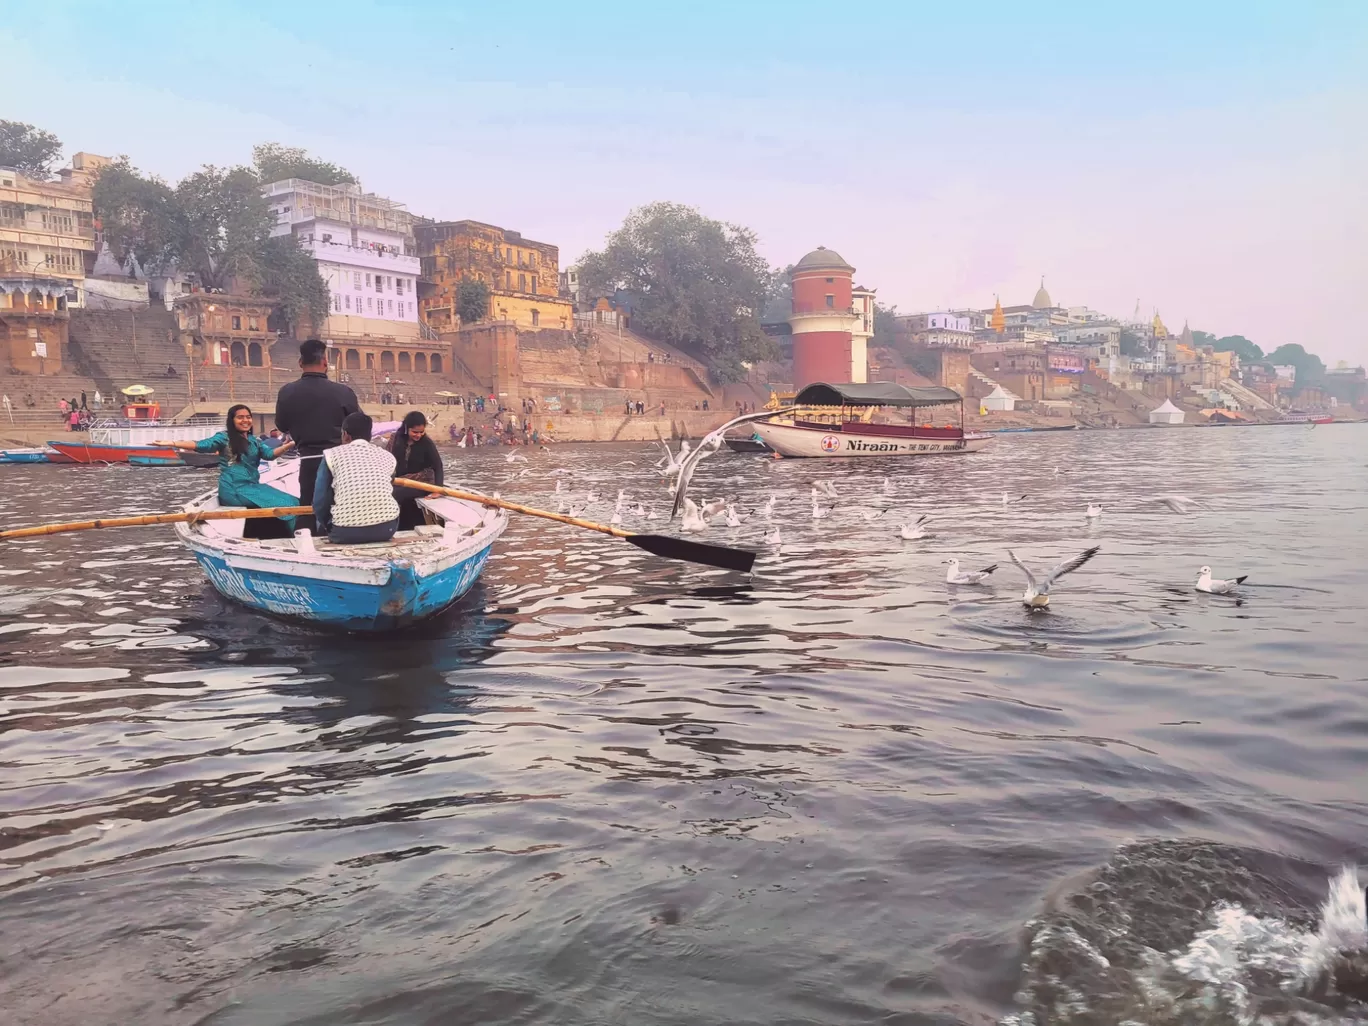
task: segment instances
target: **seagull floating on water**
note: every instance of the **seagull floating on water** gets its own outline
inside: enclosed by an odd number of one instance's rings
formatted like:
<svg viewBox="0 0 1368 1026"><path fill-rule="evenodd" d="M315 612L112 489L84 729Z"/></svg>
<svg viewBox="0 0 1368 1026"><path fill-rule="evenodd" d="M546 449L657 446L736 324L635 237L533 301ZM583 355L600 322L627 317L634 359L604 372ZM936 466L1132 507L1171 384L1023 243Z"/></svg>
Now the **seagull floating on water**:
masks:
<svg viewBox="0 0 1368 1026"><path fill-rule="evenodd" d="M704 504L701 508L701 513L704 518L710 518L724 512L728 506L727 500L723 498L714 498Z"/></svg>
<svg viewBox="0 0 1368 1026"><path fill-rule="evenodd" d="M767 519L773 515L775 507L776 498L772 493L767 502L760 510L761 515Z"/></svg>
<svg viewBox="0 0 1368 1026"><path fill-rule="evenodd" d="M1011 550L1007 550L1010 561L1024 573L1027 579L1027 585L1022 600L1025 605L1031 608L1043 608L1048 605L1050 587L1058 579L1080 568L1096 555L1100 550L1100 546L1093 546L1071 559L1057 565L1043 579L1038 581L1028 568L1024 566Z"/></svg>
<svg viewBox="0 0 1368 1026"><path fill-rule="evenodd" d="M643 503L638 502L632 511L634 515L640 518L643 518L647 516L647 511Z"/></svg>
<svg viewBox="0 0 1368 1026"><path fill-rule="evenodd" d="M683 500L683 516L681 526L681 533L700 533L706 530L707 524L695 503L686 497Z"/></svg>
<svg viewBox="0 0 1368 1026"><path fill-rule="evenodd" d="M861 515L865 521L872 522L887 513L887 507L878 509L864 509L860 511Z"/></svg>
<svg viewBox="0 0 1368 1026"><path fill-rule="evenodd" d="M948 565L946 576L946 582L953 585L976 585L981 584L998 568L998 564L994 564L977 571L960 572L958 558L952 558L945 561Z"/></svg>
<svg viewBox="0 0 1368 1026"><path fill-rule="evenodd" d="M781 545L781 534L779 526L775 526L765 534L763 540L764 544L769 545L777 546Z"/></svg>
<svg viewBox="0 0 1368 1026"><path fill-rule="evenodd" d="M812 502L812 510L811 515L813 519L822 519L826 518L831 514L833 507L824 508L820 507L815 497Z"/></svg>
<svg viewBox="0 0 1368 1026"><path fill-rule="evenodd" d="M1101 505L1090 501L1085 512L1085 517L1091 519L1101 518L1103 510Z"/></svg>
<svg viewBox="0 0 1368 1026"><path fill-rule="evenodd" d="M925 530L924 525L929 519L928 515L923 515L913 523L904 523L900 528L899 534L902 539L907 540L919 540L929 536L927 531Z"/></svg>
<svg viewBox="0 0 1368 1026"><path fill-rule="evenodd" d="M827 480L812 482L813 497L837 498L838 494L834 485Z"/></svg>
<svg viewBox="0 0 1368 1026"><path fill-rule="evenodd" d="M1199 570L1195 586L1195 590L1206 593L1217 594L1230 594L1247 579L1247 574L1233 579L1213 579L1210 566L1202 566Z"/></svg>
<svg viewBox="0 0 1368 1026"><path fill-rule="evenodd" d="M728 504L725 511L726 513L725 522L727 527L732 528L741 527L742 521L738 515L734 505Z"/></svg>
<svg viewBox="0 0 1368 1026"><path fill-rule="evenodd" d="M1006 491L1002 495L1002 504L1004 507L1016 502L1023 501L1027 496L1026 492L1020 495L1021 496L1012 497Z"/></svg>

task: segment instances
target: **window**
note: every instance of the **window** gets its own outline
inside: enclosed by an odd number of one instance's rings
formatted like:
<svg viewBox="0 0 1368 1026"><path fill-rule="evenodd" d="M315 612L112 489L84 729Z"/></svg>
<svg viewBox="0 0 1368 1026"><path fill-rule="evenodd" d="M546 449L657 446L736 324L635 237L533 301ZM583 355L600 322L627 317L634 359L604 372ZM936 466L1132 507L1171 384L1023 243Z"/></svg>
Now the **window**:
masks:
<svg viewBox="0 0 1368 1026"><path fill-rule="evenodd" d="M402 352L398 354L398 370L401 372L411 372L412 368L411 363L410 354L406 352Z"/></svg>
<svg viewBox="0 0 1368 1026"><path fill-rule="evenodd" d="M506 289L511 290L512 288L512 272L506 269L505 276L505 285Z"/></svg>
<svg viewBox="0 0 1368 1026"><path fill-rule="evenodd" d="M424 353L415 353L413 359L413 369L417 372L427 372L427 355Z"/></svg>
<svg viewBox="0 0 1368 1026"><path fill-rule="evenodd" d="M401 276L395 279L395 289L396 295L402 295L404 286L404 280Z"/></svg>
<svg viewBox="0 0 1368 1026"><path fill-rule="evenodd" d="M393 317L394 311L394 301L391 299L387 301L387 305L388 313Z"/></svg>
<svg viewBox="0 0 1368 1026"><path fill-rule="evenodd" d="M352 349L346 351L345 359L346 369L360 370L360 356L359 351Z"/></svg>
<svg viewBox="0 0 1368 1026"><path fill-rule="evenodd" d="M430 372L436 374L442 373L443 368L441 355L434 353L430 359Z"/></svg>
<svg viewBox="0 0 1368 1026"><path fill-rule="evenodd" d="M825 296L825 303L826 307L830 308L834 308L834 295L829 294Z"/></svg>
<svg viewBox="0 0 1368 1026"><path fill-rule="evenodd" d="M349 294L345 298L345 307L349 312L351 309L351 298Z"/></svg>
<svg viewBox="0 0 1368 1026"><path fill-rule="evenodd" d="M531 291L535 294L537 291L537 287L538 279L537 275L533 274L531 278Z"/></svg>
<svg viewBox="0 0 1368 1026"><path fill-rule="evenodd" d="M333 300L332 307L334 312L340 312L342 308L342 297L335 293L332 298Z"/></svg>
<svg viewBox="0 0 1368 1026"><path fill-rule="evenodd" d="M526 274L520 273L518 277L518 291L522 292L526 292Z"/></svg>
<svg viewBox="0 0 1368 1026"><path fill-rule="evenodd" d="M829 277L825 279L825 282L829 284L834 283L834 279L833 277Z"/></svg>
<svg viewBox="0 0 1368 1026"><path fill-rule="evenodd" d="M360 290L362 286L361 277L361 272L353 272L353 285L355 290Z"/></svg>
<svg viewBox="0 0 1368 1026"><path fill-rule="evenodd" d="M257 317L249 317L248 324L249 330L254 332L259 330L259 322Z"/></svg>
<svg viewBox="0 0 1368 1026"><path fill-rule="evenodd" d="M232 330L239 331L241 330L241 318L238 314L231 317L231 324Z"/></svg>
<svg viewBox="0 0 1368 1026"><path fill-rule="evenodd" d="M387 350L383 350L380 355L380 366L382 370L389 371L395 370L395 365L394 352Z"/></svg>
<svg viewBox="0 0 1368 1026"><path fill-rule="evenodd" d="M505 250L505 262L512 262L513 257L512 254L512 248L508 246Z"/></svg>
<svg viewBox="0 0 1368 1026"><path fill-rule="evenodd" d="M384 289L384 276L377 274L374 278L375 291L380 294Z"/></svg>
<svg viewBox="0 0 1368 1026"><path fill-rule="evenodd" d="M372 309L372 299L368 296L366 299L366 308L368 311Z"/></svg>
<svg viewBox="0 0 1368 1026"><path fill-rule="evenodd" d="M539 326L539 311L534 308L531 312L531 317L532 325L535 327Z"/></svg>

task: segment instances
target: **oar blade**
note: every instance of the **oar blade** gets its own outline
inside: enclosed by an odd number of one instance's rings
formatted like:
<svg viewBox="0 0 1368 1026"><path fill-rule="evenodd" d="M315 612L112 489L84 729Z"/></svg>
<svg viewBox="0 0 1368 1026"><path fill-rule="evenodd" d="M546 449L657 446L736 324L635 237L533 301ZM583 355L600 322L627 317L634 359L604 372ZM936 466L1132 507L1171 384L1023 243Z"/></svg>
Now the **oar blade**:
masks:
<svg viewBox="0 0 1368 1026"><path fill-rule="evenodd" d="M666 535L642 534L625 535L626 540L639 548L658 556L701 564L750 574L757 554L751 551L708 544Z"/></svg>

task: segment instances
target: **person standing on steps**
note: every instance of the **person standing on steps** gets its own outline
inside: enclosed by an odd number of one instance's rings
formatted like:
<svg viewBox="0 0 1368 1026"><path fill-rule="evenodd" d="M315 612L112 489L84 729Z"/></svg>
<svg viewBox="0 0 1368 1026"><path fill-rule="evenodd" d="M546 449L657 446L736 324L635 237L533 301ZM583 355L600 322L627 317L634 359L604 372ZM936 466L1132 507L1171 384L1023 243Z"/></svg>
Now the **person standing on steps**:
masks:
<svg viewBox="0 0 1368 1026"><path fill-rule="evenodd" d="M275 415L275 426L294 440L302 457L299 468L299 505L313 505L315 486L323 452L342 444L342 425L348 416L359 412L359 404L352 388L328 379L327 348L319 339L309 339L300 344L300 378L283 386L278 394ZM301 517L298 527L312 527L309 517Z"/></svg>

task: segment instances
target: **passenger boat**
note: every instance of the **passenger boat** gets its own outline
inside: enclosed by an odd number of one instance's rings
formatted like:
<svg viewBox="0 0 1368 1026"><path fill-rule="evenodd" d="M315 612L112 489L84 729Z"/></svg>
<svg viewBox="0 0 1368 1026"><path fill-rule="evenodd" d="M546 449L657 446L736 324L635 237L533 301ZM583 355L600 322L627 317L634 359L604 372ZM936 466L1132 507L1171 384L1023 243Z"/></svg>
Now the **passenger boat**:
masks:
<svg viewBox="0 0 1368 1026"><path fill-rule="evenodd" d="M887 382L836 384L816 383L803 388L794 398L795 411L753 423L755 432L766 444L784 457L902 456L967 453L980 450L993 440L991 435L964 432L963 397L951 389L937 386L914 388ZM959 405L958 424L936 426L914 423L916 410ZM908 411L907 424L874 419L882 409Z"/></svg>
<svg viewBox="0 0 1368 1026"><path fill-rule="evenodd" d="M211 436L221 429L221 424L217 422L178 424L159 424L155 422L106 420L93 425L86 440L54 440L46 443L53 449L80 463L127 463L132 456L169 459L178 459L178 451L169 447L153 445L157 441L198 441Z"/></svg>
<svg viewBox="0 0 1368 1026"><path fill-rule="evenodd" d="M259 539L244 537L245 520L219 520L175 525L178 539L190 550L219 594L250 608L322 626L354 632L381 632L405 628L441 613L465 595L478 579L494 542L508 525L508 513L444 496L418 500L429 522L411 531L399 531L389 542L342 546L303 533L293 538ZM289 494L298 495L298 459L282 459L261 475L263 480ZM184 507L187 512L218 510L217 491L204 494Z"/></svg>

